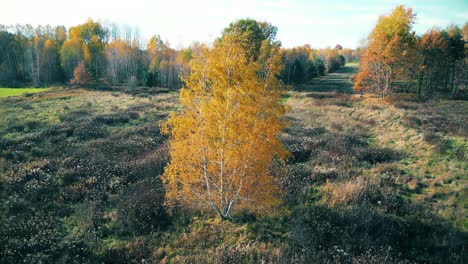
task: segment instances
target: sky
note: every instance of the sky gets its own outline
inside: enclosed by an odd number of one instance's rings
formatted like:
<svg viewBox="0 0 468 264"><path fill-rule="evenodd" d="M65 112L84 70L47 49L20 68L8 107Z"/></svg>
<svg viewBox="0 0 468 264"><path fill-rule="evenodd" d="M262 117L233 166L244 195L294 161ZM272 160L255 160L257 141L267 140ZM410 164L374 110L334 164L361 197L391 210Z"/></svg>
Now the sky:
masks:
<svg viewBox="0 0 468 264"><path fill-rule="evenodd" d="M277 37L286 48L308 44L315 48L333 47L338 43L347 48L356 48L372 29L380 15L388 14L395 6L402 4L413 9L417 16L416 23L413 29L420 35L434 26L444 27L450 24L462 25L468 21L468 0L444 0L440 1L428 0L399 1L387 0L320 1L310 0L187 0L128 0L124 1L116 0L1 0L0 24L10 25L19 24L31 24L35 26L41 24L72 26L83 23L89 18L105 23L116 23L138 29L142 37L147 39L156 34L169 42L171 47L178 48L186 47L194 41L209 43L220 36L222 30L233 21L243 18L251 18L262 21L267 21L278 27Z"/></svg>

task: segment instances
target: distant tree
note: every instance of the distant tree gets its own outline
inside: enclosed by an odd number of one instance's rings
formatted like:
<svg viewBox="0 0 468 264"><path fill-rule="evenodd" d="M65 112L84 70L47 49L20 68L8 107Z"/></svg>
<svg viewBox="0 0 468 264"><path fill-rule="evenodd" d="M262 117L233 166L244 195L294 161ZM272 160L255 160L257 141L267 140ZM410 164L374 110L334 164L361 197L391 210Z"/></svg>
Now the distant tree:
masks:
<svg viewBox="0 0 468 264"><path fill-rule="evenodd" d="M84 61L83 61L78 64L78 65L74 70L74 76L72 80L70 82L73 84L84 85L89 83L92 79L92 78L88 70L87 69Z"/></svg>
<svg viewBox="0 0 468 264"><path fill-rule="evenodd" d="M430 97L438 92L454 95L458 94L459 90L461 86L467 86L467 82L468 74L466 70L467 47L463 35L462 30L456 26L451 26L442 30L434 28L425 33L418 41L417 45L418 51L418 58L417 62L419 67L417 80L418 94L420 96Z"/></svg>
<svg viewBox="0 0 468 264"><path fill-rule="evenodd" d="M339 56L338 54L339 64L341 66L345 66L346 62L346 60L344 56L340 54Z"/></svg>
<svg viewBox="0 0 468 264"><path fill-rule="evenodd" d="M43 42L40 36L33 33L34 35L30 41L28 41L28 47L25 54L25 60L27 64L27 68L29 69L29 74L35 86L39 86L40 82L42 61L42 54Z"/></svg>
<svg viewBox="0 0 468 264"><path fill-rule="evenodd" d="M284 66L281 77L284 83L288 84L298 84L312 80L314 78L319 77L318 65L316 63L316 56L315 54L316 50L314 50L308 45L304 45L304 46L292 48L293 49L282 49L283 64Z"/></svg>
<svg viewBox="0 0 468 264"><path fill-rule="evenodd" d="M251 19L241 19L230 24L229 27L225 28L222 35L231 34L242 35L244 39L241 43L248 54L247 56L252 59L256 60L260 54L260 49L264 41L272 43L276 41L277 28L269 23L267 22L261 22Z"/></svg>
<svg viewBox="0 0 468 264"><path fill-rule="evenodd" d="M153 36L148 43L147 48L147 53L149 61L149 63L147 83L149 86L156 86L160 85L161 80L160 79L159 67L162 57L161 59L162 54L161 54L164 47L164 43L163 42L159 36Z"/></svg>
<svg viewBox="0 0 468 264"><path fill-rule="evenodd" d="M324 76L326 72L325 73L325 69L326 71L324 61L321 59L317 58L316 60L315 58L314 65L316 66L318 75L320 76Z"/></svg>
<svg viewBox="0 0 468 264"><path fill-rule="evenodd" d="M98 22L89 19L83 24L79 25L75 27L80 33L80 37L83 42L83 51L85 55L85 61L92 74L96 79L100 78L104 70L105 66L104 50L107 39L108 39L109 31L105 28Z"/></svg>
<svg viewBox="0 0 468 264"><path fill-rule="evenodd" d="M423 35L418 41L419 56L418 87L418 96L424 96L431 97L438 87L442 86L443 75L446 71L442 69L447 69L447 62L445 52L447 48L447 44L442 36L441 31L434 28ZM425 92L422 92L424 88Z"/></svg>
<svg viewBox="0 0 468 264"><path fill-rule="evenodd" d="M394 90L398 81L405 79L410 66L415 66L413 54L413 50L415 46L415 38L414 33L410 32L415 16L410 8L407 9L400 5L394 9L390 15L380 17L379 21L368 38L368 46L361 60L359 71L355 79L354 88L359 91L366 90L376 90L382 98L386 96Z"/></svg>
<svg viewBox="0 0 468 264"><path fill-rule="evenodd" d="M343 47L339 44L337 44L334 49L339 50L343 50Z"/></svg>
<svg viewBox="0 0 468 264"><path fill-rule="evenodd" d="M41 57L43 58L42 61L42 72L41 79L42 79L44 83L50 83L59 77L59 71L57 63L57 49L53 40L51 39L46 39L43 46L42 53Z"/></svg>
<svg viewBox="0 0 468 264"><path fill-rule="evenodd" d="M74 28L69 29L69 39L64 42L62 47L60 51L61 62L61 66L63 67L67 80L73 78L73 72L77 65L83 60L82 41L80 37L80 32Z"/></svg>
<svg viewBox="0 0 468 264"><path fill-rule="evenodd" d="M120 83L125 82L131 79L132 77L137 75L136 68L132 66L132 47L121 39L116 39L107 45L105 51L107 62L107 76L111 83L116 84Z"/></svg>
<svg viewBox="0 0 468 264"><path fill-rule="evenodd" d="M275 180L269 176L269 168L274 157L284 158L287 154L277 137L283 127L281 118L285 110L278 102L281 97L283 84L276 78L282 69L279 47L264 41L261 46L256 60L252 60L251 50L246 49L246 41L250 41L249 34L237 34L237 32L225 32L220 40L216 42L211 50L203 49L200 56L196 57L193 62L190 76L185 79L186 86L180 91L180 102L183 109L177 114L173 114L164 126L164 132L170 135L169 143L171 159L162 178L166 185L168 203L177 203L196 208L211 208L222 219L231 218L231 211L233 207L264 211L278 203L281 192Z"/></svg>
<svg viewBox="0 0 468 264"><path fill-rule="evenodd" d="M447 31L443 31L443 35L446 40L447 44L447 50L446 54L448 59L449 71L446 75L447 80L446 85L447 90L450 91L450 95L455 95L458 91L459 86L458 81L463 78L458 74L467 70L464 66L465 49L465 43L462 30L458 26L452 25L447 28Z"/></svg>

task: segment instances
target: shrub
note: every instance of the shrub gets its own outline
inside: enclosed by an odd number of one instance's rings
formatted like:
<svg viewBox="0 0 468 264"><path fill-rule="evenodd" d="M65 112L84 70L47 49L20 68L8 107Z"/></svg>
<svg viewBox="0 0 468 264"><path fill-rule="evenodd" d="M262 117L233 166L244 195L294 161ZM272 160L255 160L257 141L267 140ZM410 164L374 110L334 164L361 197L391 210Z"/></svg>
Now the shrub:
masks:
<svg viewBox="0 0 468 264"><path fill-rule="evenodd" d="M54 263L61 254L61 248L60 243L64 236L63 230L56 214L56 211L59 206L59 180L55 176L50 162L44 161L24 165L16 169L8 171L2 178L1 186L2 190L2 217L0 217L0 263Z"/></svg>
<svg viewBox="0 0 468 264"><path fill-rule="evenodd" d="M455 153L455 157L459 160L464 160L465 156L465 148L463 146L459 146L461 147L456 148Z"/></svg>
<svg viewBox="0 0 468 264"><path fill-rule="evenodd" d="M106 137L109 134L106 128L90 119L88 119L77 126L74 131L74 136L75 136L82 140L89 140L93 139Z"/></svg>
<svg viewBox="0 0 468 264"><path fill-rule="evenodd" d="M130 121L130 117L128 113L122 112L120 112L120 113L100 115L96 116L93 121L98 124L115 125L128 123Z"/></svg>
<svg viewBox="0 0 468 264"><path fill-rule="evenodd" d="M333 121L331 123L331 127L336 130L339 131L343 131L343 125L340 123Z"/></svg>
<svg viewBox="0 0 468 264"><path fill-rule="evenodd" d="M91 110L87 109L81 109L73 111L67 113L64 115L60 115L59 118L61 122L76 122L89 117L92 116Z"/></svg>
<svg viewBox="0 0 468 264"><path fill-rule="evenodd" d="M308 161L310 157L311 151L307 146L307 138L302 138L291 136L286 136L288 137L283 137L282 141L288 151L291 153L293 157L295 162L303 162Z"/></svg>
<svg viewBox="0 0 468 264"><path fill-rule="evenodd" d="M434 145L434 150L439 153L444 153L450 149L451 147L451 143L449 140L445 140L439 133L431 132L429 132L424 134L424 140L430 144Z"/></svg>
<svg viewBox="0 0 468 264"><path fill-rule="evenodd" d="M148 179L134 184L128 187L120 197L117 202L118 216L119 221L135 233L147 233L157 228L163 227L167 223L168 219L164 205L165 193L161 182L159 178L154 179Z"/></svg>
<svg viewBox="0 0 468 264"><path fill-rule="evenodd" d="M19 106L23 109L26 110L31 110L35 108L29 103L25 102L24 102Z"/></svg>
<svg viewBox="0 0 468 264"><path fill-rule="evenodd" d="M41 126L41 122L33 120L28 120L30 121L27 121L25 125L29 130L33 130L39 128Z"/></svg>
<svg viewBox="0 0 468 264"><path fill-rule="evenodd" d="M395 190L395 186L392 180L388 180L392 177L385 175L383 179L377 178L366 178L361 176L351 180L333 183L328 181L322 188L322 201L331 206L343 205L344 206L361 206L375 207L377 210L395 213L399 211L401 206L403 206L403 202L400 198Z"/></svg>
<svg viewBox="0 0 468 264"><path fill-rule="evenodd" d="M418 263L437 263L454 262L449 258L461 258L464 247L461 243L453 243L449 244L443 241L462 239L463 235L452 229L441 219L435 218L429 222L419 220L419 208L408 208L405 214L401 216L376 211L363 207L342 207L330 208L324 205L308 204L296 208L293 214L293 220L291 234L291 247L304 252L315 252L326 251L325 258L332 258L337 254L329 251L338 249L343 258L338 263L347 262L356 259L372 259L372 254L366 253L378 251L383 248L392 249L388 257L413 260Z"/></svg>
<svg viewBox="0 0 468 264"><path fill-rule="evenodd" d="M311 166L307 163L295 163L286 165L285 170L275 170L273 175L279 179L279 182L285 194L285 200L290 204L296 204L300 202L300 198L302 191L311 181Z"/></svg>
<svg viewBox="0 0 468 264"><path fill-rule="evenodd" d="M128 111L129 118L132 119L137 119L141 116L140 115L138 112L134 111L130 111L129 113Z"/></svg>
<svg viewBox="0 0 468 264"><path fill-rule="evenodd" d="M327 93L323 93L316 92L312 93L308 93L307 96L315 99L324 99L333 98L336 96L333 94Z"/></svg>
<svg viewBox="0 0 468 264"><path fill-rule="evenodd" d="M72 79L72 80L69 81L73 84L84 85L89 83L92 79L90 74L86 67L85 63L83 61L79 63L74 70L74 75Z"/></svg>
<svg viewBox="0 0 468 264"><path fill-rule="evenodd" d="M56 263L62 253L60 242L64 237L63 229L60 228L60 223L54 216L47 212L41 211L32 211L26 215L16 216L11 215L0 222L0 236L1 240L0 247L0 263Z"/></svg>
<svg viewBox="0 0 468 264"><path fill-rule="evenodd" d="M393 161L398 160L402 158L402 154L400 152L387 148L371 148L367 149L364 149L358 152L358 160L361 162L365 162L371 164L384 163Z"/></svg>

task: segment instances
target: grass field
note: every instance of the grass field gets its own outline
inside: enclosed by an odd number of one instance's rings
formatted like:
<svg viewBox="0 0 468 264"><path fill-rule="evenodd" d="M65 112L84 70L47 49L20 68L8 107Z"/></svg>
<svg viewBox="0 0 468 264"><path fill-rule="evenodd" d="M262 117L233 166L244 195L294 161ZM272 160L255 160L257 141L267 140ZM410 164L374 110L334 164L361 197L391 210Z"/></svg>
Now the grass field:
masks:
<svg viewBox="0 0 468 264"><path fill-rule="evenodd" d="M48 90L47 88L8 88L0 87L0 98L5 97L22 95L25 94L29 94L42 92Z"/></svg>
<svg viewBox="0 0 468 264"><path fill-rule="evenodd" d="M289 161L275 165L272 171L285 192L283 205L267 215L253 215L248 212L234 212L235 222L222 222L213 218L210 212L187 212L179 208L164 209L164 191L159 178L168 160L167 137L160 134L160 125L170 112L178 110L178 92L141 87L107 91L79 89L50 89L34 96L0 98L0 263L141 263L452 263L466 263L466 252L468 224L466 219L468 174L467 149L468 101L438 100L422 103L406 97L400 100L382 100L367 94L362 97L352 94L351 77L357 70L357 64L351 64L328 76L293 89L284 101L292 110L284 117L291 123L280 137L293 157Z"/></svg>
<svg viewBox="0 0 468 264"><path fill-rule="evenodd" d="M350 74L356 72L357 64L352 64L309 85L304 85L293 91L288 103L292 110L289 114L295 127L310 128L323 127L330 133L339 135L362 136L373 146L386 150L391 150L401 153L401 158L367 166L359 165L355 167L361 177L378 178L385 174L390 174L395 181L395 191L415 203L430 206L432 210L464 231L468 231L468 221L466 217L466 209L468 205L468 194L466 190L468 183L468 163L465 155L468 151L468 102L464 101L438 99L421 104L414 98L406 96L382 100L368 93L363 96L346 94L351 91ZM344 181L340 180L338 185L349 186L357 180L352 178ZM330 162L327 166L333 168L334 164ZM345 195L336 192L334 195ZM342 196L335 199L344 199Z"/></svg>

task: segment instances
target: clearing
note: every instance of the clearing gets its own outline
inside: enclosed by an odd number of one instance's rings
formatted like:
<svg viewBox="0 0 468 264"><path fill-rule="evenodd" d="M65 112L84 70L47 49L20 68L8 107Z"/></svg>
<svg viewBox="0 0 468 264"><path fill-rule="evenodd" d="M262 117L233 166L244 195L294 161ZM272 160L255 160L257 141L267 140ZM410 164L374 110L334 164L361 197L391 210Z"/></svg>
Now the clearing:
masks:
<svg viewBox="0 0 468 264"><path fill-rule="evenodd" d="M354 162L343 164L343 162L334 162L332 158L320 163L322 152L305 162L310 170L336 171L347 179L327 179L335 188L348 186L356 183L356 179L379 179L389 176L394 183L394 189L401 196L408 198L414 203L429 206L431 211L453 223L457 227L468 231L468 221L465 216L468 203L468 195L466 191L468 184L468 163L465 156L468 150L467 132L468 116L468 102L459 100L448 100L438 99L423 103L417 102L416 98L399 95L400 99L392 98L382 100L373 95L367 94L363 96L349 94L352 90L351 76L357 72L358 64L350 64L329 75L308 85L302 85L292 91L287 103L292 108L288 116L293 122L293 128L299 134L306 135L309 130L324 128L326 133L347 137L358 137L371 147L378 148L380 157L371 159L364 163ZM334 204L340 201L346 203L346 197L331 197ZM361 155L348 148L348 155ZM340 159L340 153L332 153L336 158ZM314 141L323 136L316 136L310 139ZM342 196L346 194L335 193L329 195ZM346 145L345 141L337 144ZM357 178L349 175L356 174ZM309 148L315 145L309 144Z"/></svg>
<svg viewBox="0 0 468 264"><path fill-rule="evenodd" d="M65 89L55 88L30 96L7 97L0 99L0 194L0 237L6 237L0 249L11 263L18 262L26 256L41 256L44 248L53 253L44 257L43 262L59 262L60 258L73 259L77 262L122 263L147 261L157 263L258 263L260 258L267 263L339 263L358 262L398 263L401 258L423 263L462 262L468 227L466 218L467 198L467 123L468 101L438 100L422 103L409 98L399 101L381 100L371 95L353 95L350 77L357 71L357 65L351 63L337 72L292 90L285 101L292 110L285 116L291 123L281 136L285 145L293 154L292 159L271 171L278 176L286 193L284 206L263 216L255 216L247 212L236 212L235 222L220 222L206 213L177 211L169 216L163 210L164 195L159 177L168 161L166 137L160 133L160 124L170 112L178 110L177 93L163 89L142 87L113 90ZM19 248L17 242L25 240L35 242Z"/></svg>

